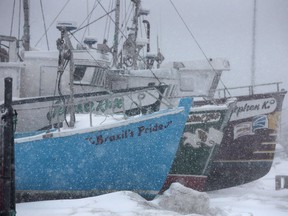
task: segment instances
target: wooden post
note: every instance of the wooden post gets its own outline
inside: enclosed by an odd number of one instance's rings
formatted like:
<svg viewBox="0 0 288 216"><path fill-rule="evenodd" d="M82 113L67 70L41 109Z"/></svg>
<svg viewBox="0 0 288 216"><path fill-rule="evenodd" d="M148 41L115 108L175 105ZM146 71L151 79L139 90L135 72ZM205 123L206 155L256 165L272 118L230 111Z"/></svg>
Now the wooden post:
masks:
<svg viewBox="0 0 288 216"><path fill-rule="evenodd" d="M279 176L275 176L275 190L280 190L281 188L281 177Z"/></svg>
<svg viewBox="0 0 288 216"><path fill-rule="evenodd" d="M288 189L288 175L276 175L275 178L275 190L286 189ZM283 180L283 188L282 185L282 178Z"/></svg>
<svg viewBox="0 0 288 216"><path fill-rule="evenodd" d="M4 125L4 121L2 121L2 113L0 112L1 115L0 116L1 117L0 120L1 120L0 123L0 213L2 216L2 212L4 211L4 162L4 151L3 153L4 145L4 130L3 132Z"/></svg>
<svg viewBox="0 0 288 216"><path fill-rule="evenodd" d="M15 183L14 148L14 141L13 122L13 118L12 97L12 78L5 78L5 88L4 109L4 113L1 117L4 123L3 134L4 139L3 140L3 152L3 161L1 161L1 180L2 194L1 199L2 209L0 209L0 216L11 216L16 215L15 206Z"/></svg>

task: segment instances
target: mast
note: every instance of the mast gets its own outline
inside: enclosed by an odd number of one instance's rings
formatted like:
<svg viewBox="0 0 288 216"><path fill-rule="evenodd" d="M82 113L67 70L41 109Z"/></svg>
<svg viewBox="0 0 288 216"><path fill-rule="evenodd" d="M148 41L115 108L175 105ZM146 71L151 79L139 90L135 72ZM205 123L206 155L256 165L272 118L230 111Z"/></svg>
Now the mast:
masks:
<svg viewBox="0 0 288 216"><path fill-rule="evenodd" d="M23 0L24 19L24 26L23 39L22 37L23 42L23 46L25 50L25 51L29 51L30 49L30 33L29 16L29 3L28 1L30 0Z"/></svg>
<svg viewBox="0 0 288 216"><path fill-rule="evenodd" d="M134 4L135 2L135 10L133 19L132 28L134 30L134 34L133 43L134 53L132 57L132 67L135 69L137 69L137 61L138 53L136 41L138 32L138 22L139 12L141 1L142 0L131 0Z"/></svg>
<svg viewBox="0 0 288 216"><path fill-rule="evenodd" d="M138 67L137 63L140 50L148 43L140 41L140 43L137 43L138 29L138 20L140 16L148 15L149 14L149 10L145 10L141 8L141 0L131 0L134 4L134 11L131 28L128 28L129 32L127 37L124 43L123 44L123 61L126 66L130 68L137 69L138 69Z"/></svg>
<svg viewBox="0 0 288 216"><path fill-rule="evenodd" d="M253 91L255 84L255 60L256 44L256 14L257 10L256 8L257 4L257 0L254 0L253 11L253 18L252 35L252 48L251 65L251 81L252 91Z"/></svg>
<svg viewBox="0 0 288 216"><path fill-rule="evenodd" d="M118 48L119 40L118 42L119 34L119 28L120 12L120 0L118 0L116 1L115 18L115 30L114 37L113 54L113 67L119 67L117 66L118 52Z"/></svg>
<svg viewBox="0 0 288 216"><path fill-rule="evenodd" d="M70 99L69 103L70 113L70 121L68 126L70 127L74 127L75 123L75 117L74 96L74 77L75 67L73 53L73 49L74 49L69 37L68 32L77 29L76 24L67 22L68 23L64 22L62 23L58 23L57 27L61 32L61 36L62 37L57 40L57 47L59 51L58 71L60 74L64 74L65 60L70 61L70 74L69 78L70 82L69 88L70 86Z"/></svg>
<svg viewBox="0 0 288 216"><path fill-rule="evenodd" d="M151 52L150 51L150 24L148 20L143 20L143 23L146 24L147 28L147 38L149 42L148 41L147 48L147 53Z"/></svg>

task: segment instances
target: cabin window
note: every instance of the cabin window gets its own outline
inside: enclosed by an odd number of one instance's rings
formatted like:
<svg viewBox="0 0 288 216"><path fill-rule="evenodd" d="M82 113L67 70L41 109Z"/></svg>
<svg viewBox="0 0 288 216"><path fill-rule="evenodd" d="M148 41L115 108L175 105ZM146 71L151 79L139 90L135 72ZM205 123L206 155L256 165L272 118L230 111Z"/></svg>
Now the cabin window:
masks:
<svg viewBox="0 0 288 216"><path fill-rule="evenodd" d="M192 77L186 74L183 74L182 72L180 79L180 85L181 91L186 91L193 92L195 89L195 79Z"/></svg>
<svg viewBox="0 0 288 216"><path fill-rule="evenodd" d="M76 67L75 65L74 80L77 81L81 81L83 78L85 74L86 68L88 67L84 66L80 65L80 67L78 64Z"/></svg>

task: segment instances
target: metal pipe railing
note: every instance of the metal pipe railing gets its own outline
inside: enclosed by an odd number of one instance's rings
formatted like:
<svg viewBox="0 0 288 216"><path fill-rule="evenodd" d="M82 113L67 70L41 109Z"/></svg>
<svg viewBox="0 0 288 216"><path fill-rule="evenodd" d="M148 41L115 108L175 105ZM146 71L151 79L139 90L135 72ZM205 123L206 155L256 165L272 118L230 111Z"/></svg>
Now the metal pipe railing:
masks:
<svg viewBox="0 0 288 216"><path fill-rule="evenodd" d="M145 89L141 89L135 92L133 91L127 91L87 97L80 97L73 103L67 99L64 105L57 95L58 102L52 102L45 100L37 100L37 98L18 104L14 100L16 110L17 110L19 118L23 117L26 112L30 114L24 117L29 121L29 115L36 114L44 120L47 121L47 125L43 125L37 129L46 128L56 128L60 131L61 124L65 121L64 110L67 110L66 114L70 114L70 107L74 106L76 113L85 113L89 115L88 123L91 128L95 123L95 119L92 118L92 114L97 114L113 116L115 114L123 115L124 119L131 115L141 114L145 113L154 107L156 103L165 105L166 103L163 103L163 96L161 92L164 91L154 87L150 87ZM167 103L167 108L171 108L171 104ZM32 106L34 102L35 106ZM34 116L35 119L38 119Z"/></svg>
<svg viewBox="0 0 288 216"><path fill-rule="evenodd" d="M230 92L234 90L238 90L247 89L249 95L254 95L256 93L256 89L262 87L271 87L275 89L275 91L279 92L280 90L280 84L282 84L282 82L272 82L274 83L270 83L258 84L253 86L251 85L235 87L219 89L217 89L219 99L221 97L227 98L225 97L233 96L235 95L229 95L229 91ZM241 93L244 94L246 93ZM222 95L223 93L223 97Z"/></svg>

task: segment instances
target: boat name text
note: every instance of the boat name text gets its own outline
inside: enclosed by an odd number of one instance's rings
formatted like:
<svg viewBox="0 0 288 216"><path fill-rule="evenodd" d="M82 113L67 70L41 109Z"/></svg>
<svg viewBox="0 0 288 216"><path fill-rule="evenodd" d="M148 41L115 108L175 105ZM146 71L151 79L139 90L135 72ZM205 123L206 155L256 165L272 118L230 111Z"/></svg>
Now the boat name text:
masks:
<svg viewBox="0 0 288 216"><path fill-rule="evenodd" d="M189 116L187 120L187 123L190 124L205 123L212 122L216 122L220 120L221 114L218 112L214 112L212 113L203 113L189 114Z"/></svg>
<svg viewBox="0 0 288 216"><path fill-rule="evenodd" d="M275 98L269 98L265 99L262 99L246 101L241 101L237 102L236 106L231 117L231 120L235 120L240 119L252 117L258 115L267 114L272 112L276 110L277 104L277 102Z"/></svg>
<svg viewBox="0 0 288 216"><path fill-rule="evenodd" d="M134 136L139 136L148 135L151 133L152 133L164 130L172 124L172 121L169 121L165 124L164 124L159 123L151 124L148 126L139 126L133 130L129 129L125 130L123 130L119 133L103 135L103 134L92 136L85 138L90 144L97 145L103 144L109 142L114 142L114 141L126 139L136 137Z"/></svg>
<svg viewBox="0 0 288 216"><path fill-rule="evenodd" d="M99 101L90 101L82 103L76 104L74 105L75 113L90 113L88 112L97 113L103 113L109 110L113 111L117 110L122 109L124 103L124 99L122 98L115 98L113 99L107 99ZM67 107L66 113L69 113L69 107L65 106L63 106L61 101L57 101L55 104L58 106L53 107L52 110L47 113L47 119L50 120L54 118L58 115L60 116L64 114L65 112L65 108Z"/></svg>

